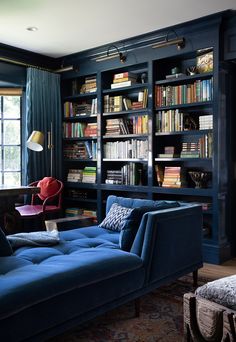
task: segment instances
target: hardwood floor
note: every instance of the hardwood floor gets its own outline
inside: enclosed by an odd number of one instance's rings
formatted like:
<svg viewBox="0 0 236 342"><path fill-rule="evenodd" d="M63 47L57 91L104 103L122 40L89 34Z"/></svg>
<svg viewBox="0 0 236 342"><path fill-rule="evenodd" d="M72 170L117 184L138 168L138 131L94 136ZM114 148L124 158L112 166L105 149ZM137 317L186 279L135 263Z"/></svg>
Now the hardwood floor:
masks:
<svg viewBox="0 0 236 342"><path fill-rule="evenodd" d="M209 279L213 280L231 275L236 274L236 258L234 258L230 260L224 263L225 264L217 265L209 264L205 263L203 268L199 269L199 276L205 277Z"/></svg>

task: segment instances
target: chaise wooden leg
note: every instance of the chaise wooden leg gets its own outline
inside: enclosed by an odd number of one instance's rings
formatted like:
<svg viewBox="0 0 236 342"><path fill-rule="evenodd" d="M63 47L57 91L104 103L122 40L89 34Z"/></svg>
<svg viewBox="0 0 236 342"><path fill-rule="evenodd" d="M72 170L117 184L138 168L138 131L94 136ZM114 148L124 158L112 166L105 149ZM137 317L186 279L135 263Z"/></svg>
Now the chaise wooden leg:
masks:
<svg viewBox="0 0 236 342"><path fill-rule="evenodd" d="M135 301L135 317L139 317L140 315L140 305L141 303L140 298L136 298Z"/></svg>
<svg viewBox="0 0 236 342"><path fill-rule="evenodd" d="M193 272L193 287L197 287L198 285L198 269L194 271Z"/></svg>

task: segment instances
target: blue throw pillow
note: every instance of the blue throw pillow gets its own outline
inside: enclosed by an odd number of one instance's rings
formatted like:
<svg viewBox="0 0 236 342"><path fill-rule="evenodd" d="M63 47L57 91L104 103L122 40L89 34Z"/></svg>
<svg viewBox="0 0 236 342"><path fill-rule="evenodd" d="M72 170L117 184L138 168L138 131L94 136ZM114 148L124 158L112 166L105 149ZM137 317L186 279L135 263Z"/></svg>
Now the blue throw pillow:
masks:
<svg viewBox="0 0 236 342"><path fill-rule="evenodd" d="M124 224L125 220L131 212L132 212L133 208L124 207L117 204L118 203L113 203L110 209L105 218L99 225L99 227L100 227L120 232Z"/></svg>
<svg viewBox="0 0 236 342"><path fill-rule="evenodd" d="M131 248L135 237L142 219L143 215L147 212L159 210L169 209L170 208L179 207L180 205L179 203L175 201L171 202L165 201L159 200L161 201L155 201L152 206L144 206L136 208L133 209L124 221L124 222L119 238L119 244L121 249L126 251L130 251Z"/></svg>
<svg viewBox="0 0 236 342"><path fill-rule="evenodd" d="M12 255L13 252L10 244L1 228L0 229L0 256L8 256Z"/></svg>

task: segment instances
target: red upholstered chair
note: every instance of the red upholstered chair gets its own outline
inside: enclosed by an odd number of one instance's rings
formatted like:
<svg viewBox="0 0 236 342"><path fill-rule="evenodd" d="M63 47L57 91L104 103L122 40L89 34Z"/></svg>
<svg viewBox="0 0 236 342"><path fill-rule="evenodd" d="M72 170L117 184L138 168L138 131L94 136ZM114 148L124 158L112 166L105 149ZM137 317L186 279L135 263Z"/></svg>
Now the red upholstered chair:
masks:
<svg viewBox="0 0 236 342"><path fill-rule="evenodd" d="M15 208L20 214L23 220L33 219L37 219L38 227L38 230L40 230L39 228L45 228L44 220L51 218L57 214L58 217L62 209L62 197L63 183L60 181L52 177L44 177L42 180L31 183L30 186L36 186L40 187L40 193L32 195L31 201L31 205L24 205Z"/></svg>

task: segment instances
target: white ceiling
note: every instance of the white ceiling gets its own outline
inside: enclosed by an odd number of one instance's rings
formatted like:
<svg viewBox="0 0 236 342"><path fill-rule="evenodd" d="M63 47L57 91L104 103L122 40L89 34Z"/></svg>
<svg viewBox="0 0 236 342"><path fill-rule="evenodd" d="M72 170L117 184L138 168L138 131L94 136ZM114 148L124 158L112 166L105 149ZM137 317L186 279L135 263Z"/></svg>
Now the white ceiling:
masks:
<svg viewBox="0 0 236 342"><path fill-rule="evenodd" d="M0 42L6 44L54 57L59 57L84 50L160 29L207 15L228 9L236 9L236 0L176 0L174 1L156 0L39 0L0 0ZM30 26L36 26L39 30L35 32L30 32L25 29Z"/></svg>

